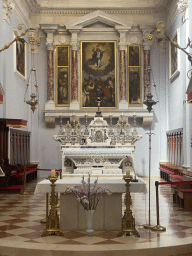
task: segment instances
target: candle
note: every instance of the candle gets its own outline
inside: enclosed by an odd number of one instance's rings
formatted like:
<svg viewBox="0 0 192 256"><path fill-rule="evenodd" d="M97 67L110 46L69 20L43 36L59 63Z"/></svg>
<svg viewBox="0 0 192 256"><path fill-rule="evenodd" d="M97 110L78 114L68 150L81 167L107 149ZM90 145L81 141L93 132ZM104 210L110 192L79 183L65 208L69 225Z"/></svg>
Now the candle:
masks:
<svg viewBox="0 0 192 256"><path fill-rule="evenodd" d="M51 177L55 177L55 170L51 170Z"/></svg>
<svg viewBox="0 0 192 256"><path fill-rule="evenodd" d="M130 170L127 169L126 172L126 177L129 177L130 175Z"/></svg>

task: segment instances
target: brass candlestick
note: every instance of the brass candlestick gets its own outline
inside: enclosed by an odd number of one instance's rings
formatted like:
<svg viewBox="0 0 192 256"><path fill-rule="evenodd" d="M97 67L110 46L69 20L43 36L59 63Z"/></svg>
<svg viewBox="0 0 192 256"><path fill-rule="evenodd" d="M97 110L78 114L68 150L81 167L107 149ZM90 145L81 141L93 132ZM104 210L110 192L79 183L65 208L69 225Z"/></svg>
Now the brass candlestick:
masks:
<svg viewBox="0 0 192 256"><path fill-rule="evenodd" d="M126 191L125 200L126 210L124 211L124 215L122 219L122 228L121 232L117 235L118 237L126 235L126 236L130 236L131 232L134 236L140 237L139 233L138 232L135 228L135 220L133 216L132 217L132 212L130 208L131 204L132 204L131 199L131 197L129 189L130 185L130 180L131 182L132 178L131 176L124 176L123 179L125 180L126 184Z"/></svg>
<svg viewBox="0 0 192 256"><path fill-rule="evenodd" d="M46 228L43 232L42 236L54 235L63 236L63 231L60 230L59 220L59 216L58 216L56 207L57 205L57 197L55 191L55 183L57 179L56 177L50 177L49 179L51 183L51 195L50 197L51 201L50 203L51 207L47 222L46 223Z"/></svg>
<svg viewBox="0 0 192 256"><path fill-rule="evenodd" d="M29 194L30 193L26 192L26 169L24 165L23 170L24 177L23 182L23 191L22 195L28 196Z"/></svg>

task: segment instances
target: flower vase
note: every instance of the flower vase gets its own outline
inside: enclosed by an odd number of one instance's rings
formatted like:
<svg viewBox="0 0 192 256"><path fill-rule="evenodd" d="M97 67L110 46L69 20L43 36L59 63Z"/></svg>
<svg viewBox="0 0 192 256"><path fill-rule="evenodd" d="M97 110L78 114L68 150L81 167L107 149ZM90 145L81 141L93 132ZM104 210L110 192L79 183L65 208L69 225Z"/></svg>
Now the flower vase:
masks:
<svg viewBox="0 0 192 256"><path fill-rule="evenodd" d="M93 228L93 217L95 210L87 210L86 213L87 229L86 231L88 236L92 236L94 231Z"/></svg>

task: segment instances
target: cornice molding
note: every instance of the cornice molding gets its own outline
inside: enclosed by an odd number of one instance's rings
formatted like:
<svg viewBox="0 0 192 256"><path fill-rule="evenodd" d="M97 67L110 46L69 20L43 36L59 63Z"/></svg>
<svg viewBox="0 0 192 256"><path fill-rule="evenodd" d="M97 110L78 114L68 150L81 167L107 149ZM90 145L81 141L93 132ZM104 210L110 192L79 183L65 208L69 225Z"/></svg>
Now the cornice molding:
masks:
<svg viewBox="0 0 192 256"><path fill-rule="evenodd" d="M24 4L23 1L19 0L13 0L13 3L15 7L14 12L20 23L24 24L27 27L31 27L30 15L31 9L30 9L28 4L26 3L30 0L26 0L26 1Z"/></svg>
<svg viewBox="0 0 192 256"><path fill-rule="evenodd" d="M166 31L169 31L174 22L176 18L179 13L178 11L177 4L178 0L173 0L169 7L169 14L168 12L167 21L169 22L166 22Z"/></svg>
<svg viewBox="0 0 192 256"><path fill-rule="evenodd" d="M74 15L80 14L82 15L89 14L96 10L97 9L87 10L79 10L71 9L67 10L57 9L37 9L33 11L34 14L38 14L42 15L45 14L45 15L49 14L56 15ZM127 9L111 10L107 10L101 8L103 12L104 11L108 14L154 14L164 12L164 10L160 9L147 9L143 10L135 9Z"/></svg>

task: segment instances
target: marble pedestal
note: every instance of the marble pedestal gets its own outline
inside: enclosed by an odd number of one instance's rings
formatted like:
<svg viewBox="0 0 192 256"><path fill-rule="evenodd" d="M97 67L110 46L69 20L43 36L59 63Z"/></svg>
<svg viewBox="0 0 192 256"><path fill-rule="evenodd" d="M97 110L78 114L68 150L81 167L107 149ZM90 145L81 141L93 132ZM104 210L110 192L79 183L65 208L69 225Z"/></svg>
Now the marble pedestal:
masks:
<svg viewBox="0 0 192 256"><path fill-rule="evenodd" d="M113 193L110 197L105 193L99 202L96 210L93 217L93 230L121 230L122 208L122 193ZM85 231L87 229L86 222L86 212L81 204L77 201L76 197L72 194L60 194L60 227L62 231L73 230L79 231L81 230Z"/></svg>

